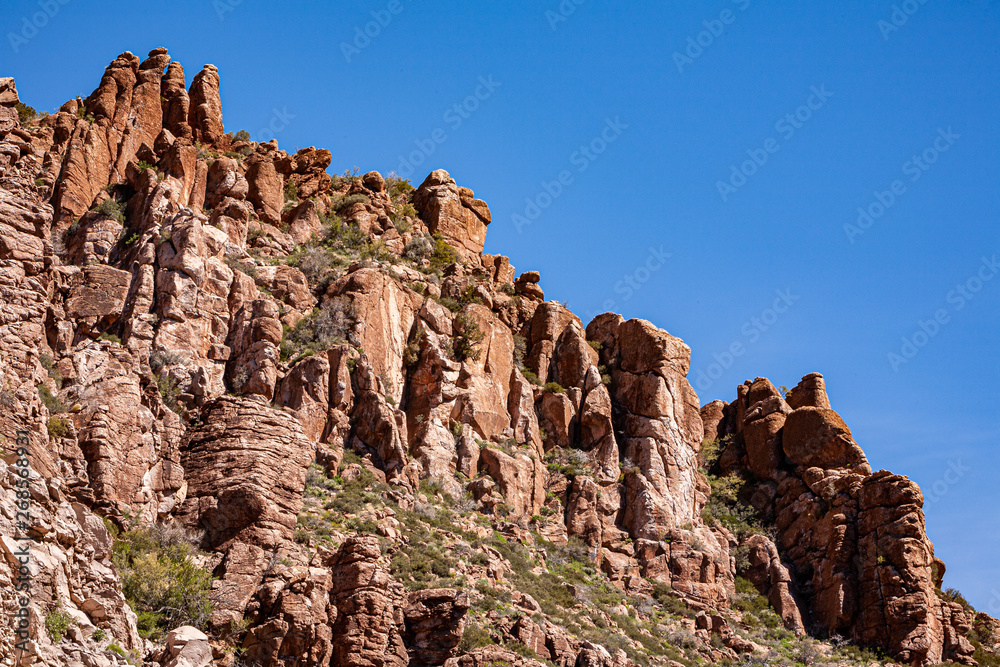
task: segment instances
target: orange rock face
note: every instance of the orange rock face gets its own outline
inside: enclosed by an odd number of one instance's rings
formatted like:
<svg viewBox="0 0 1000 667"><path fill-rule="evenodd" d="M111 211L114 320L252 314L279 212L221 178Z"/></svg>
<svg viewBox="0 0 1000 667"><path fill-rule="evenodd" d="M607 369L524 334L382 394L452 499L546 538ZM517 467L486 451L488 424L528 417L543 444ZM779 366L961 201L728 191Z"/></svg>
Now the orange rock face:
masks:
<svg viewBox="0 0 1000 667"><path fill-rule="evenodd" d="M757 477L747 492L759 511L777 530L776 548L767 541L751 539L749 579L770 598L789 627L816 626L829 633L848 636L863 644L878 646L901 662L924 665L947 661L972 664L973 647L965 638L969 621L960 606L940 600L933 570L942 568L924 528L923 497L915 482L883 470L873 473L863 452L838 414L831 409L821 374L813 373L788 393L787 403L765 378L741 386L735 406L708 405L702 412L712 425L705 437L733 436L719 463L729 471L746 470Z"/></svg>
<svg viewBox="0 0 1000 667"><path fill-rule="evenodd" d="M182 521L205 530L207 544L213 548L223 549L235 541L252 544L268 549L291 539L305 481L306 468L313 457L313 446L303 435L298 422L292 417L270 407L258 397L239 398L221 397L203 409L203 427L192 432L183 447L182 460L188 486L187 498L178 513Z"/></svg>
<svg viewBox="0 0 1000 667"><path fill-rule="evenodd" d="M431 173L414 194L413 201L431 232L440 233L443 238L466 257L481 254L485 243L486 229L491 220L489 208L483 201L474 198L473 192L467 188L460 188L446 171L438 170Z"/></svg>

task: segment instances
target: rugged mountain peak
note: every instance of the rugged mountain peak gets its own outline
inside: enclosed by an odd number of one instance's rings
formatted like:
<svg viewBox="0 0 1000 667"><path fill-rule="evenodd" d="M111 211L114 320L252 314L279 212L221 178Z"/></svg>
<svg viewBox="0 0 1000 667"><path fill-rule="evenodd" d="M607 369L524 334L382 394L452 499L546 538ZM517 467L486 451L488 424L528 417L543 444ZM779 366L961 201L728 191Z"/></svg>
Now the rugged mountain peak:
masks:
<svg viewBox="0 0 1000 667"><path fill-rule="evenodd" d="M914 665L989 656L997 622L939 590L944 570L925 534L920 489L905 477L873 471L846 424L830 406L821 374L809 374L785 396L765 377L738 386L735 401L701 404L689 382L690 348L652 322L606 313L587 323L543 293L537 270L516 275L507 256L482 254L490 208L443 170L433 171L418 188L390 174L329 174L332 152L310 146L294 153L224 132L218 70L207 64L185 89L184 69L159 47L142 60L127 51L110 63L93 94L44 117L32 117L11 79L0 79L0 424L8 439L0 456L0 494L10 508L28 485L29 521L0 511L0 656L14 655L18 538L27 538L32 566L23 652L37 664L118 665L121 651L157 665L291 665L476 667L497 664L621 667L731 662L739 658L850 661L845 651L807 637L840 634Z"/></svg>

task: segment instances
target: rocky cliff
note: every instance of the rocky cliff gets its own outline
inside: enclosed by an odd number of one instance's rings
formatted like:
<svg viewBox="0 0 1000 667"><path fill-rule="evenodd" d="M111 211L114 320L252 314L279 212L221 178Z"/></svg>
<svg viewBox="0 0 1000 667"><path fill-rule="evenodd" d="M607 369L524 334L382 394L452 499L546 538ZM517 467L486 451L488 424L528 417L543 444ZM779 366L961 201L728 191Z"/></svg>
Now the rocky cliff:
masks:
<svg viewBox="0 0 1000 667"><path fill-rule="evenodd" d="M441 169L415 187L391 174L328 174L331 152L308 147L293 154L224 130L217 68L207 64L186 89L184 69L158 48L144 60L126 52L111 62L94 93L40 117L20 102L13 79L0 79L0 420L5 438L0 473L0 617L2 664L314 665L356 666L541 664L586 667L750 661L846 664L876 658L840 638L910 665L995 659L997 623L940 588L944 569L925 533L920 489L905 477L872 470L814 373L783 397L765 378L739 386L735 402L702 405L688 381L690 349L649 322L604 313L586 325L568 309L544 298L536 271L517 275L506 257L482 253L490 208Z"/></svg>

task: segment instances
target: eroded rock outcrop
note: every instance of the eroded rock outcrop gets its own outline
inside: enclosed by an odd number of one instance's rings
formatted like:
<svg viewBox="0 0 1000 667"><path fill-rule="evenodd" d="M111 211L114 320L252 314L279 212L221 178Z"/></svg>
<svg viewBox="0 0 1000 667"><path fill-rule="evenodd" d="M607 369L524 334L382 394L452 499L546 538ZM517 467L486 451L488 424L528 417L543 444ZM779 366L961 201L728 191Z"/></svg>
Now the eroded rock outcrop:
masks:
<svg viewBox="0 0 1000 667"><path fill-rule="evenodd" d="M486 229L491 220L491 214L485 202L475 198L472 190L459 186L446 171L439 169L429 175L414 194L413 201L431 232L438 233L450 244L466 257L481 254L485 243Z"/></svg>
<svg viewBox="0 0 1000 667"><path fill-rule="evenodd" d="M638 542L637 555L646 575L670 584L691 602L708 606L725 604L733 587L728 538L702 523L701 511L708 494L708 484L698 470L697 457L704 431L697 396L685 377L690 367L690 349L678 339L642 320L624 320L620 315L608 314L596 317L587 327L587 338L600 344L600 359L611 373L616 426L622 434L621 443L625 479L622 524Z"/></svg>
<svg viewBox="0 0 1000 667"><path fill-rule="evenodd" d="M223 396L208 404L202 411L202 426L188 434L181 456L188 486L187 498L179 510L178 517L189 525L206 531L206 544L214 549L224 548L235 540L268 549L291 540L304 486L306 470L313 457L314 446L303 435L299 424L293 417L273 408L257 396L235 397Z"/></svg>
<svg viewBox="0 0 1000 667"><path fill-rule="evenodd" d="M800 599L804 618L828 633L847 635L864 644L880 646L897 659L914 665L949 661L972 664L973 647L964 639L969 621L959 606L938 599L934 571L941 568L924 528L923 497L915 482L883 470L873 473L863 452L838 414L831 409L821 374L813 373L788 393L787 403L768 380L760 378L741 386L734 406L706 406L705 417L712 420L715 437L734 436L719 459L729 471L745 470L753 475L744 493L777 531L777 552L768 543L751 537L749 577L769 597L789 627L800 625L795 618L796 598Z"/></svg>

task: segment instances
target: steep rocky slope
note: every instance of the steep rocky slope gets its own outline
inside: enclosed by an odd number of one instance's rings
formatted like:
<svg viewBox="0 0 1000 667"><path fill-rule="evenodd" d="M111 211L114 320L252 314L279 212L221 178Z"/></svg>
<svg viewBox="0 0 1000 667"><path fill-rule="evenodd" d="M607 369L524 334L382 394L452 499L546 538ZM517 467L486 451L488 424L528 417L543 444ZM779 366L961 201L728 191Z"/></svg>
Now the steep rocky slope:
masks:
<svg viewBox="0 0 1000 667"><path fill-rule="evenodd" d="M314 665L360 666L540 664L585 667L718 662L841 663L874 658L840 639L880 649L890 658L913 665L995 659L997 622L940 589L944 569L924 531L921 491L904 477L872 471L814 373L784 397L764 378L741 386L733 403L701 405L688 380L690 349L649 322L604 313L586 325L558 302L545 302L536 271L516 275L507 258L483 253L490 208L442 169L418 186L373 172L330 177L331 152L308 148L293 154L224 131L218 71L208 64L185 89L184 69L158 48L144 60L125 52L110 64L94 93L39 118L19 102L13 79L0 79L0 394L4 455L0 467L0 658L5 664Z"/></svg>

